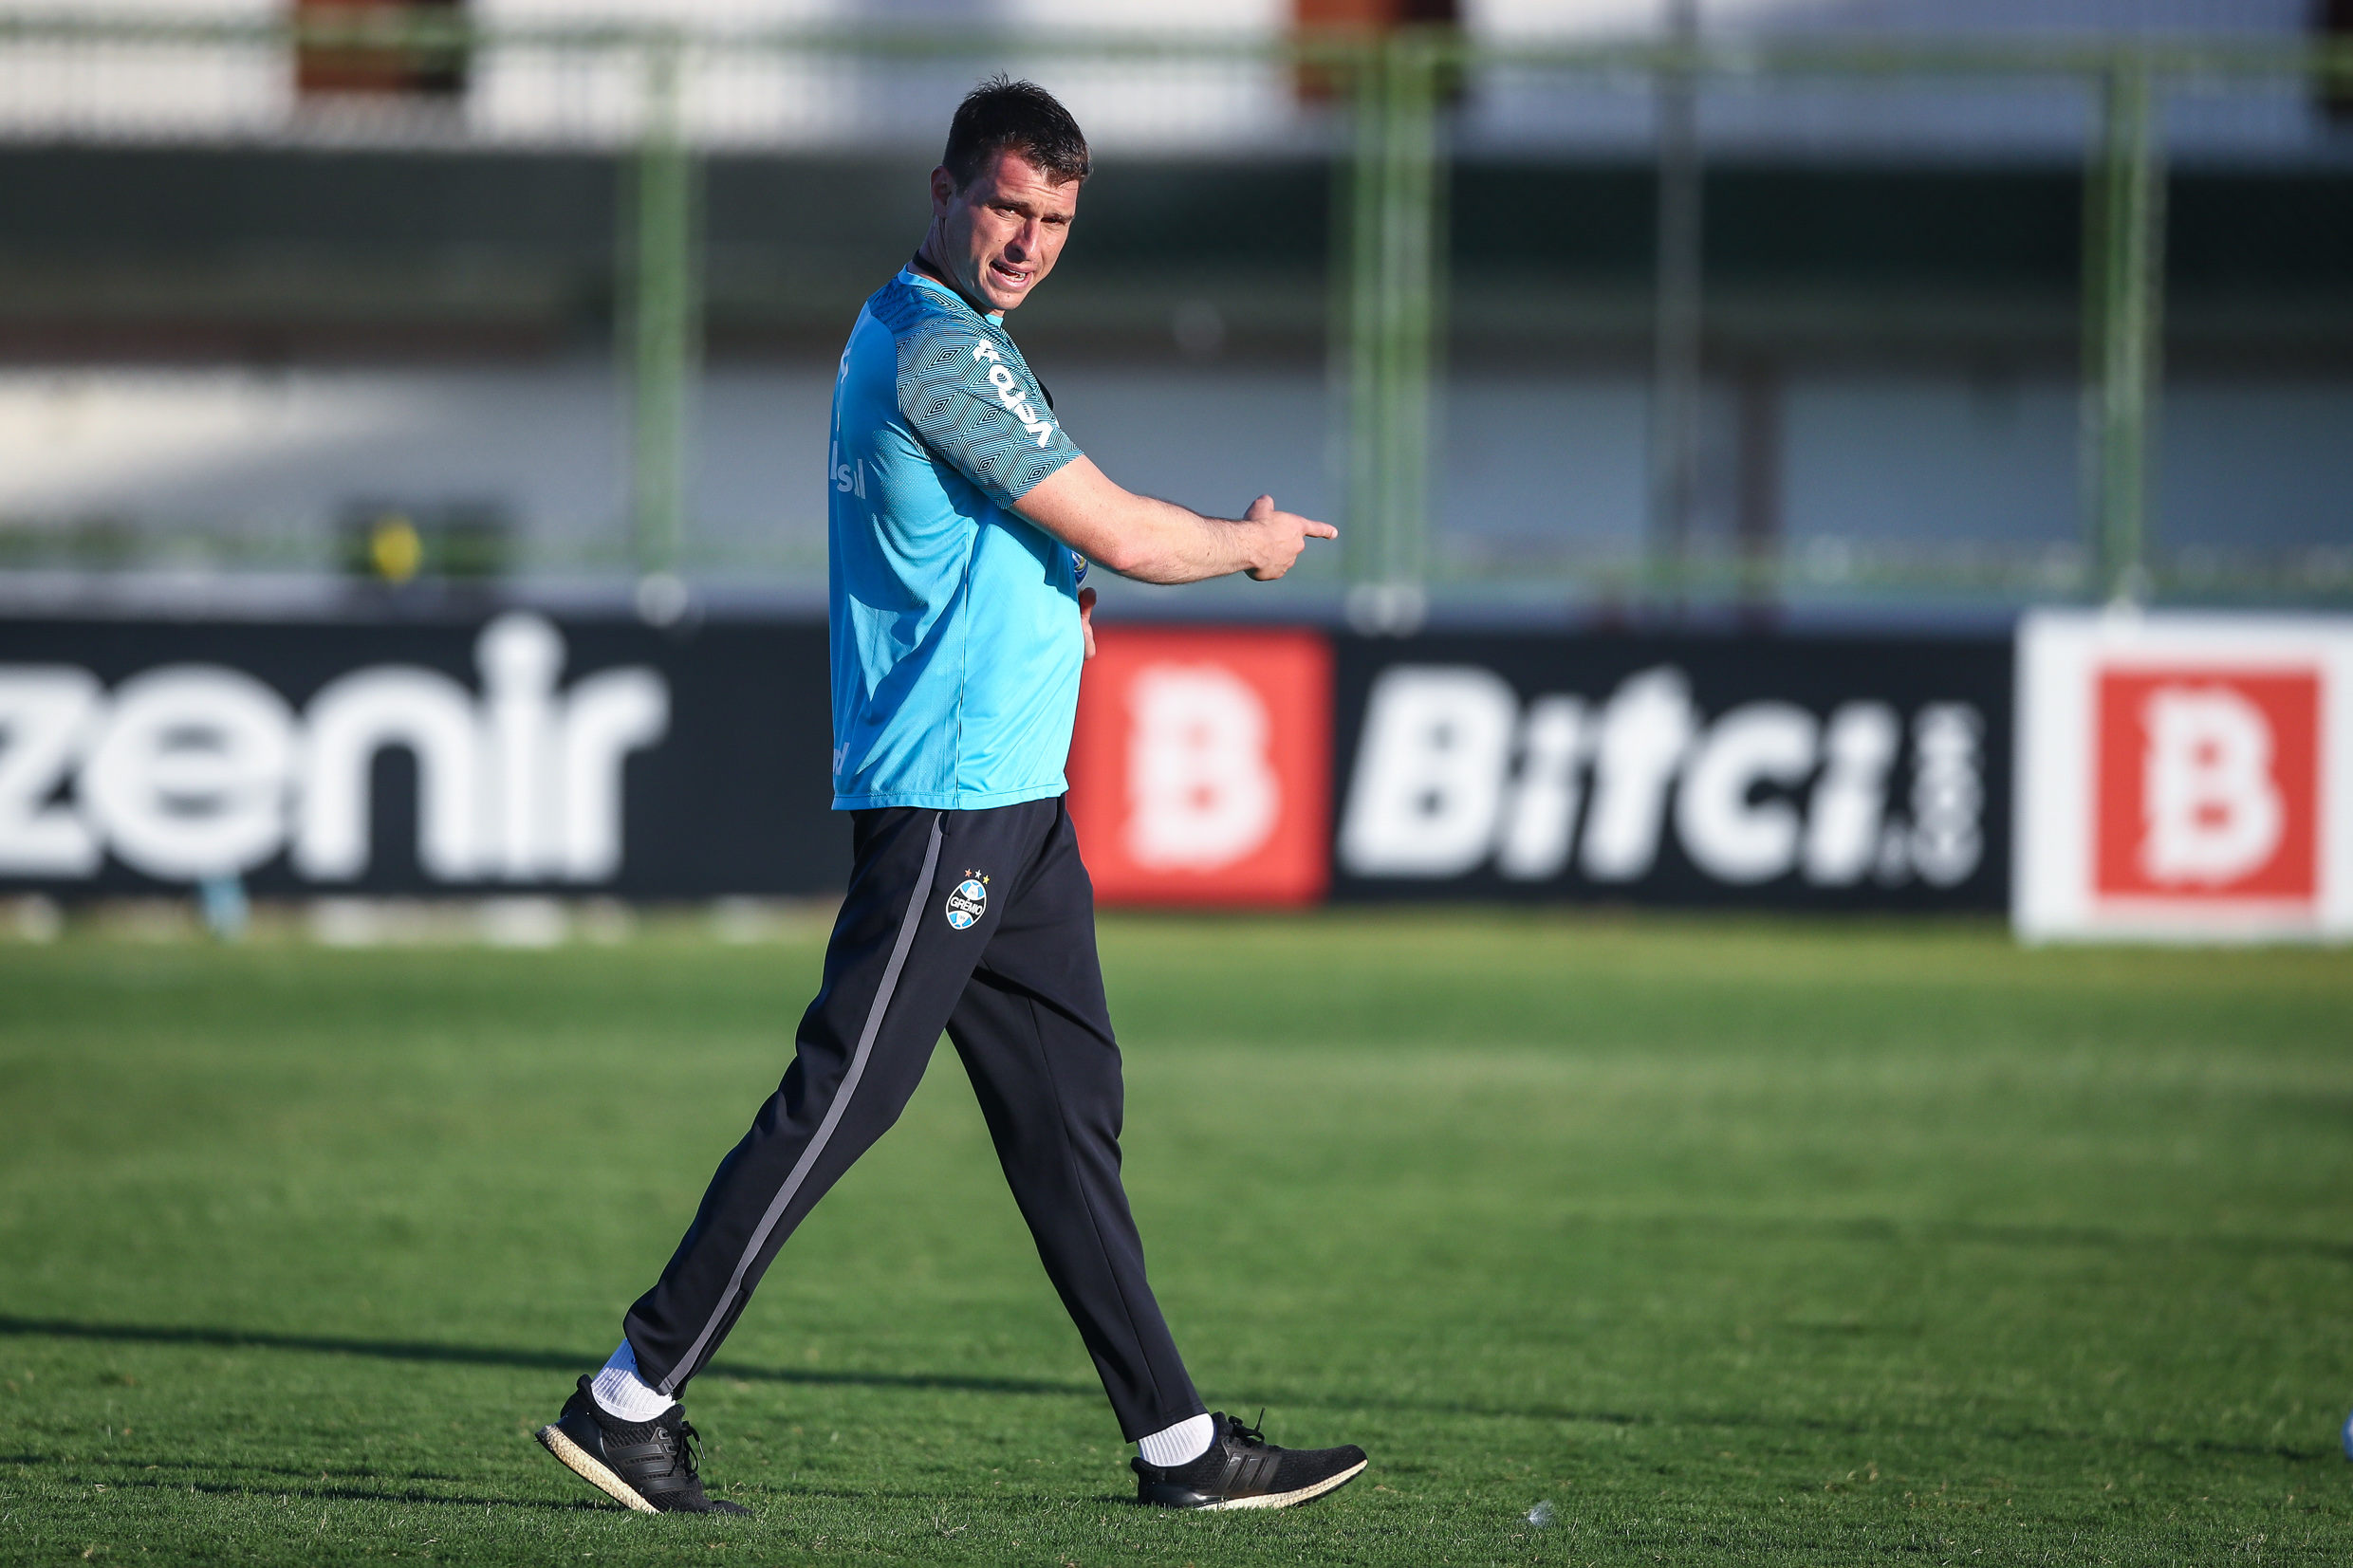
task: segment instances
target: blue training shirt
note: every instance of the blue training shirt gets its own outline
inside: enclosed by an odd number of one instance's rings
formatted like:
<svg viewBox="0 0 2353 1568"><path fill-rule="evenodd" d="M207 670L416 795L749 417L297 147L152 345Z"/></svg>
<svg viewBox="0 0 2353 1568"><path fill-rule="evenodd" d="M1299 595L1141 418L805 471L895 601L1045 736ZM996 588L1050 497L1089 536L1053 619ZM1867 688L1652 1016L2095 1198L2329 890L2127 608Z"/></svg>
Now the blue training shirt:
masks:
<svg viewBox="0 0 2353 1568"><path fill-rule="evenodd" d="M1081 454L1056 420L999 314L982 315L947 286L905 269L866 301L841 360L834 397L829 470L829 612L835 809L898 806L971 810L1062 795L1083 657L1074 552L1010 508L1035 485Z"/></svg>

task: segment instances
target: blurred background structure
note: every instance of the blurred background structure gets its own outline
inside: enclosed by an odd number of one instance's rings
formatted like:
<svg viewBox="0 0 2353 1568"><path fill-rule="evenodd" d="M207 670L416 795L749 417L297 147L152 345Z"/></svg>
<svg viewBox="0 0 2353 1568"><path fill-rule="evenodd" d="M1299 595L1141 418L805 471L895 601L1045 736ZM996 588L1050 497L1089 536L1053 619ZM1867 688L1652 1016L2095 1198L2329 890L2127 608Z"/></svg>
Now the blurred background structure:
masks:
<svg viewBox="0 0 2353 1568"><path fill-rule="evenodd" d="M989 70L1028 73L1065 97L1100 151L1077 238L1052 286L1013 323L1084 446L1126 484L1231 513L1259 489L1348 526L1348 546L1284 590L1215 605L1399 630L1437 623L1840 619L1996 625L2034 600L2343 605L2353 591L2353 8L2339 0L60 0L0 11L0 609L308 609L391 588L421 603L473 594L560 608L814 608L824 576L823 434L834 359L861 300L906 257L926 222L922 184L956 97ZM1151 614L1160 596L1119 584L1120 602Z"/></svg>

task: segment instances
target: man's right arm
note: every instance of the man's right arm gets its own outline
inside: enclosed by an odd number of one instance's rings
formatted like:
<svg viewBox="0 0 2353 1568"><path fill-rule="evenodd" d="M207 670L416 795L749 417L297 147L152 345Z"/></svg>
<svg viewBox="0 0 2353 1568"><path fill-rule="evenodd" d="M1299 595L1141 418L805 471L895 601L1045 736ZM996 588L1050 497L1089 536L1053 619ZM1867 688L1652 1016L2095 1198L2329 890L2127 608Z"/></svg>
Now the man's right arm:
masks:
<svg viewBox="0 0 2353 1568"><path fill-rule="evenodd" d="M1276 509L1269 496L1260 495L1241 519L1210 518L1167 502L1129 492L1112 481L1086 457L1078 456L1034 486L1015 503L1015 510L1090 560L1122 576L1156 583L1178 585L1244 571L1257 581L1273 581L1289 569L1309 538L1337 538L1334 526Z"/></svg>

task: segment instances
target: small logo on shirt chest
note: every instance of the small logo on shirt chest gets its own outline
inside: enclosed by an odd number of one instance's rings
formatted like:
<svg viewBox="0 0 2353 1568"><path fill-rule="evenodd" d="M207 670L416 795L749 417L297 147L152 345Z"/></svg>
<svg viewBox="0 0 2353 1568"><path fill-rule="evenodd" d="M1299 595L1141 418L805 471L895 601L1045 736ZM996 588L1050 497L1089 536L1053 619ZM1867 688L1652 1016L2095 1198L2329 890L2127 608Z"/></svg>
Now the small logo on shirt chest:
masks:
<svg viewBox="0 0 2353 1568"><path fill-rule="evenodd" d="M945 906L946 919L954 930L962 931L969 929L979 921L986 913L988 893L986 875L968 872L965 878L951 892Z"/></svg>

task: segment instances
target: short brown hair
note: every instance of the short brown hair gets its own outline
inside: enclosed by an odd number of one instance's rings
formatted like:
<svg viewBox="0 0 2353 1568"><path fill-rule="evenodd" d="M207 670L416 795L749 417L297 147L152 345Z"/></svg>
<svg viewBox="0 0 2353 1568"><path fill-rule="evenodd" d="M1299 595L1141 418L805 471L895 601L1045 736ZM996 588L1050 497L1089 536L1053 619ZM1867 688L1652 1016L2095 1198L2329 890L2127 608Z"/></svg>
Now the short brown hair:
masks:
<svg viewBox="0 0 2353 1568"><path fill-rule="evenodd" d="M1086 140L1069 113L1050 93L1031 82L1011 80L1000 73L980 83L963 100L953 119L942 161L960 191L969 185L998 153L1013 152L1059 183L1085 180L1092 169Z"/></svg>

